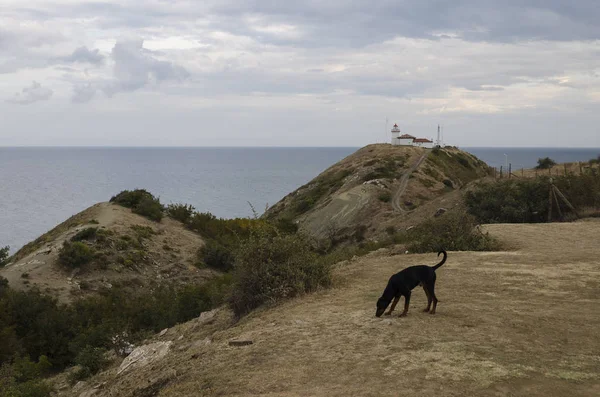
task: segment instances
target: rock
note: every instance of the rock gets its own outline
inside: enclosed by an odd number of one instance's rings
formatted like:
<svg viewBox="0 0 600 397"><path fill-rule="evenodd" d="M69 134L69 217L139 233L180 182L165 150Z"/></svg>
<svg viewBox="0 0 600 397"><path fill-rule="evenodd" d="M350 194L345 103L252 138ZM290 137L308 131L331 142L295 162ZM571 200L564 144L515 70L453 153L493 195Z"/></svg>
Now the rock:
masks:
<svg viewBox="0 0 600 397"><path fill-rule="evenodd" d="M177 339L177 341L181 341L182 340L184 336L182 335L180 335Z"/></svg>
<svg viewBox="0 0 600 397"><path fill-rule="evenodd" d="M168 329L169 328L166 328L164 329L160 332L158 336L161 337L165 335L167 333Z"/></svg>
<svg viewBox="0 0 600 397"><path fill-rule="evenodd" d="M198 318L197 317L196 323L200 325L205 324L211 323L214 319L215 316L219 310L218 308L210 311L202 312Z"/></svg>
<svg viewBox="0 0 600 397"><path fill-rule="evenodd" d="M249 340L231 340L228 342L229 346L245 346L253 344L253 341Z"/></svg>
<svg viewBox="0 0 600 397"><path fill-rule="evenodd" d="M98 390L95 388L83 392L79 394L79 397L90 397L94 396L97 392Z"/></svg>
<svg viewBox="0 0 600 397"><path fill-rule="evenodd" d="M410 227L406 228L406 231L408 231L412 230L415 226L408 226Z"/></svg>
<svg viewBox="0 0 600 397"><path fill-rule="evenodd" d="M447 212L447 209L443 208L437 208L439 209L435 212L434 217L438 217L442 215Z"/></svg>
<svg viewBox="0 0 600 397"><path fill-rule="evenodd" d="M143 367L164 357L169 352L172 341L165 342L158 342L138 347L128 356L122 362L117 372L117 376L130 369Z"/></svg>
<svg viewBox="0 0 600 397"><path fill-rule="evenodd" d="M74 385L72 389L73 393L78 393L87 386L87 382L83 381L79 381Z"/></svg>

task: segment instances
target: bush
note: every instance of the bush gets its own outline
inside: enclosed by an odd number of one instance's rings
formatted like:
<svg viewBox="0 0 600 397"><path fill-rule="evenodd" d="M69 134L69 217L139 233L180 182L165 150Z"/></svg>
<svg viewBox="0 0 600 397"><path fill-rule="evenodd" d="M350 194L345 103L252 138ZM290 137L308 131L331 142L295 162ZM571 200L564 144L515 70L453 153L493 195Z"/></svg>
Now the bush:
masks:
<svg viewBox="0 0 600 397"><path fill-rule="evenodd" d="M132 208L132 212L136 213L156 222L160 222L163 216L163 207L160 202L157 198L152 198L144 197L139 203L138 205Z"/></svg>
<svg viewBox="0 0 600 397"><path fill-rule="evenodd" d="M109 362L105 357L106 349L97 347L93 347L88 345L79 352L75 358L74 363L80 366L79 372L77 370L76 380L81 380L97 373L106 367Z"/></svg>
<svg viewBox="0 0 600 397"><path fill-rule="evenodd" d="M90 240L95 238L97 233L97 228L93 227L89 227L80 231L71 238L71 241L77 241Z"/></svg>
<svg viewBox="0 0 600 397"><path fill-rule="evenodd" d="M193 206L185 204L169 204L167 207L166 212L168 216L185 224L187 224L195 211L195 209Z"/></svg>
<svg viewBox="0 0 600 397"><path fill-rule="evenodd" d="M262 230L254 233L242 243L236 253L236 262L233 274L233 284L230 305L236 315L241 316L264 304L271 304L306 293L313 291L321 287L331 285L330 267L318 260L307 240L299 235L273 235Z"/></svg>
<svg viewBox="0 0 600 397"><path fill-rule="evenodd" d="M539 158L538 161L538 165L534 168L539 169L547 169L552 168L555 164L556 166L556 162L548 157L544 157L546 158Z"/></svg>
<svg viewBox="0 0 600 397"><path fill-rule="evenodd" d="M468 191L465 196L465 202L468 212L476 217L482 223L519 223L542 222L546 221L548 210L548 182L544 179L508 179L492 183L479 183L473 191Z"/></svg>
<svg viewBox="0 0 600 397"><path fill-rule="evenodd" d="M421 253L428 252L438 252L442 250L455 251L489 251L499 249L499 243L487 233L483 233L478 230L475 218L472 216L462 214L458 212L453 213L447 213L437 218L434 218L423 223L410 231L408 236L413 242L409 244L408 249L413 252Z"/></svg>
<svg viewBox="0 0 600 397"><path fill-rule="evenodd" d="M0 248L0 268L5 266L8 262L9 256L9 250L10 250L9 246L5 246L7 247Z"/></svg>
<svg viewBox="0 0 600 397"><path fill-rule="evenodd" d="M131 209L135 213L141 215L159 223L163 216L163 207L158 198L157 198L147 191L143 189L137 189L133 191L125 190L114 196L109 201Z"/></svg>
<svg viewBox="0 0 600 397"><path fill-rule="evenodd" d="M94 250L90 247L84 243L80 242L71 242L65 241L62 248L59 251L58 262L67 267L72 268L79 267L90 262L94 257Z"/></svg>
<svg viewBox="0 0 600 397"><path fill-rule="evenodd" d="M391 201L391 193L389 192L382 192L378 197L379 200L386 203L390 201Z"/></svg>
<svg viewBox="0 0 600 397"><path fill-rule="evenodd" d="M235 259L232 248L224 245L214 240L208 240L204 246L200 248L199 255L204 264L209 267L221 271L226 272L233 269Z"/></svg>

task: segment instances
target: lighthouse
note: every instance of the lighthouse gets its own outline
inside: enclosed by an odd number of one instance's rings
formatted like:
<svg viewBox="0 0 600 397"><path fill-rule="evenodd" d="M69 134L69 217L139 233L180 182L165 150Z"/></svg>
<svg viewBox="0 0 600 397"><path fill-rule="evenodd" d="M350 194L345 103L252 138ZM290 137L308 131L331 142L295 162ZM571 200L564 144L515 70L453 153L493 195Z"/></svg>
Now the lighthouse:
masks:
<svg viewBox="0 0 600 397"><path fill-rule="evenodd" d="M401 132L397 124L394 124L394 125L391 131L392 135L392 139L391 141L392 145L398 145L399 143L398 138L399 140L400 132Z"/></svg>

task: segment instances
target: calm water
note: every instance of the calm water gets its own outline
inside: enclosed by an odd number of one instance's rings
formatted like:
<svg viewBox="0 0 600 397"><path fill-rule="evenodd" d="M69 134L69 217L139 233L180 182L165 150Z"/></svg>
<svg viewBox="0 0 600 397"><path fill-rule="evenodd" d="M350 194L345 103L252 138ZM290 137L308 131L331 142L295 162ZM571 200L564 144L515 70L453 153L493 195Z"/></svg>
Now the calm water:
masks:
<svg viewBox="0 0 600 397"><path fill-rule="evenodd" d="M159 196L163 203L182 202L194 205L198 210L211 212L220 217L240 217L252 215L248 201L261 213L267 204L274 204L284 196L310 180L331 165L354 152L357 148L0 148L0 246L9 245L14 251L72 215L125 189L144 188ZM515 168L535 166L537 158L548 156L559 162L585 160L595 157L600 153L600 149L559 149L467 148L467 150L493 166L504 165L505 152Z"/></svg>
<svg viewBox="0 0 600 397"><path fill-rule="evenodd" d="M248 201L262 214L267 203L274 204L287 194L309 181L329 166L354 152L357 148L0 148L0 246L10 245L12 252L74 214L100 201L108 201L111 196L125 189L144 188L159 196L163 203L182 202L194 205L198 210L211 212L220 217L244 217L252 214Z"/></svg>

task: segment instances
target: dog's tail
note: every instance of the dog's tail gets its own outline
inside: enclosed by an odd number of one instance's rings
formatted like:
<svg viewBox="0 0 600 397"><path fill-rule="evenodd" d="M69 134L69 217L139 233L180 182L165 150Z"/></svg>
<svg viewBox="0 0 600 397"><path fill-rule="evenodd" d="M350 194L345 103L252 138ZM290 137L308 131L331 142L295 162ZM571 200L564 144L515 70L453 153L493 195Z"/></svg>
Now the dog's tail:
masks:
<svg viewBox="0 0 600 397"><path fill-rule="evenodd" d="M447 257L447 255L446 251L442 250L443 251L438 252L438 256L441 254L443 254L443 258L441 262L440 262L432 268L435 270L442 266L446 261Z"/></svg>

